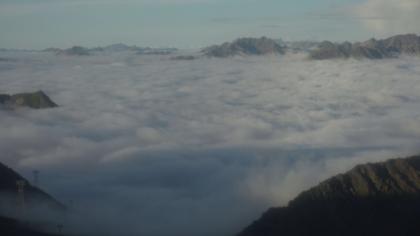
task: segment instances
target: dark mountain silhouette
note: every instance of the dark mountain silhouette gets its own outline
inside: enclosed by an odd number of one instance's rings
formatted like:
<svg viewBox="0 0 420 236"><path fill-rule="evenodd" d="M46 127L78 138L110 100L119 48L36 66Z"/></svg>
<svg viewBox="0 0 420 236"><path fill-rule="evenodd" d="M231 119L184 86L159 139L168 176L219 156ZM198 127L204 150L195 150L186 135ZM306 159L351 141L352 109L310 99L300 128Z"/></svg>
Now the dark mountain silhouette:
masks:
<svg viewBox="0 0 420 236"><path fill-rule="evenodd" d="M133 52L139 55L168 55L176 52L179 50L176 48L168 48L164 47L160 48L142 47L134 46L136 45L130 46L122 43L118 43L102 47L96 47L90 48L79 46L74 46L70 48L66 49L54 48L47 48L41 51L44 52L51 52L57 55L74 56L85 56L100 55L104 53L132 52Z"/></svg>
<svg viewBox="0 0 420 236"><path fill-rule="evenodd" d="M221 45L217 45L208 47L202 50L205 55L211 57L229 57L239 55L255 55L278 54L284 54L284 48L275 41L265 37L260 38L241 38L234 41L230 43L228 42Z"/></svg>
<svg viewBox="0 0 420 236"><path fill-rule="evenodd" d="M57 107L57 103L56 105L43 91L36 91L38 92L28 93L22 93L11 95L4 94L0 94L0 104L9 108L22 107L27 107L37 109L50 108Z"/></svg>
<svg viewBox="0 0 420 236"><path fill-rule="evenodd" d="M173 60L189 61L197 59L198 57L191 55L181 55L172 57L170 58Z"/></svg>
<svg viewBox="0 0 420 236"><path fill-rule="evenodd" d="M59 54L62 50L63 49L52 47L44 49L43 48L42 52L51 52L57 54Z"/></svg>
<svg viewBox="0 0 420 236"><path fill-rule="evenodd" d="M318 48L310 52L310 58L318 60L340 58L355 58L380 59L397 57L404 54L416 56L420 56L420 37L414 34L407 34L405 35L399 35L380 40L373 39L360 43L351 43L347 42L339 44L325 41L318 45Z"/></svg>
<svg viewBox="0 0 420 236"><path fill-rule="evenodd" d="M66 207L58 201L40 189L30 184L25 178L6 166L0 163L0 235L15 236L46 236L51 234L41 233L46 230L50 230L56 226L55 223L46 221L47 217L46 214L56 218L61 215L66 211ZM25 183L24 192L24 204L19 204L20 199L20 195L18 195L17 184L18 180Z"/></svg>
<svg viewBox="0 0 420 236"><path fill-rule="evenodd" d="M56 51L57 56L58 55L75 56L87 56L91 55L90 50L87 48L79 46L74 46L72 47L67 49L61 50Z"/></svg>
<svg viewBox="0 0 420 236"><path fill-rule="evenodd" d="M311 235L335 236L340 235L348 236L353 235L379 235L383 236L400 235L420 235L420 227L418 220L420 216L420 156L403 159L396 159L381 163L360 165L346 173L335 176L321 183L317 186L302 193L285 207L272 208L265 212L261 218L242 231L238 236L269 236L280 235L284 236Z"/></svg>
<svg viewBox="0 0 420 236"><path fill-rule="evenodd" d="M89 49L90 51L109 52L116 52L131 51L135 51L139 49L137 46L129 46L125 44L121 43L116 43L118 44L114 44L103 47L98 47Z"/></svg>

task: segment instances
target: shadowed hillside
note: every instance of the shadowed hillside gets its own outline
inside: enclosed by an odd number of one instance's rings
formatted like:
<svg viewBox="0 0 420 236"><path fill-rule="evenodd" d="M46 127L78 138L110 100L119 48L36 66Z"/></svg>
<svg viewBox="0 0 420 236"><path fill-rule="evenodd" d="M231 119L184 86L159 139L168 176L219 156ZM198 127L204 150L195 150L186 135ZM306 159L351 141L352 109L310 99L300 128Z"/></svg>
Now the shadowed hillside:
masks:
<svg viewBox="0 0 420 236"><path fill-rule="evenodd" d="M0 163L0 235L15 236L34 236L49 235L40 232L47 231L56 231L55 226L60 223L50 221L50 219L59 220L58 218L64 214L66 210L65 206L40 189L30 184L25 178L6 166ZM18 195L17 184L18 180L25 182L24 191L23 195ZM21 201L23 198L23 204Z"/></svg>
<svg viewBox="0 0 420 236"><path fill-rule="evenodd" d="M396 159L382 163L361 165L344 174L338 175L327 180L315 187L302 193L298 197L291 201L287 207L271 208L258 220L245 229L239 236L267 236L282 235L286 236L305 235L409 235L418 235L420 231L418 220L420 216L420 156L403 159Z"/></svg>
<svg viewBox="0 0 420 236"><path fill-rule="evenodd" d="M52 234L40 232L37 231L29 228L25 224L13 219L0 216L0 235L9 236L53 236L58 234Z"/></svg>

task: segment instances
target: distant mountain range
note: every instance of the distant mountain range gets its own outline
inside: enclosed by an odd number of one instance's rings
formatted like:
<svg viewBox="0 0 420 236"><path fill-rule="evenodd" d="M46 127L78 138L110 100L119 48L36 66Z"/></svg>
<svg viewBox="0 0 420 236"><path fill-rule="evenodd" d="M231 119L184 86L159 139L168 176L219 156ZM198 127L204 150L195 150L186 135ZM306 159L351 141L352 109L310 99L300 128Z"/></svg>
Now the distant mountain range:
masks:
<svg viewBox="0 0 420 236"><path fill-rule="evenodd" d="M28 93L22 93L10 95L6 94L0 94L0 103L3 107L13 109L19 107L27 107L35 109L53 108L59 106L51 100L43 91L36 91L38 92Z"/></svg>
<svg viewBox="0 0 420 236"><path fill-rule="evenodd" d="M139 47L135 46L130 46L120 43L116 44L114 44L103 47L98 47L90 49L92 51L98 51L113 52L130 51L135 51L139 49Z"/></svg>
<svg viewBox="0 0 420 236"><path fill-rule="evenodd" d="M360 165L346 173L335 176L302 193L285 207L270 208L263 216L237 235L240 236L272 236L276 235L289 236L317 235L330 236L347 236L362 235L366 236L377 235L385 236L398 235L420 235L420 227L418 220L420 216L420 155L411 158L390 160L383 163Z"/></svg>
<svg viewBox="0 0 420 236"><path fill-rule="evenodd" d="M404 35L399 35L380 40L373 39L360 43L351 43L347 42L343 43L334 43L327 41L325 41L319 44L318 48L310 52L310 58L318 60L341 58L354 58L358 59L362 58L373 59L380 59L397 57L404 54L407 55L420 56L420 37L414 34L408 34Z"/></svg>
<svg viewBox="0 0 420 236"><path fill-rule="evenodd" d="M120 43L102 47L87 48L80 46L74 46L70 48L66 49L53 48L49 48L42 50L45 52L52 52L57 55L76 56L87 56L92 55L98 53L105 53L128 52L133 52L137 54L146 55L167 55L175 52L179 49L173 48L156 48L144 47L130 46Z"/></svg>
<svg viewBox="0 0 420 236"><path fill-rule="evenodd" d="M201 50L200 53L175 55L180 50L173 48L157 48L130 46L120 43L103 47L85 48L87 47L76 46L66 49L52 48L48 48L42 51L48 52L52 52L58 55L75 56L86 56L101 53L130 52L140 55L166 55L175 54L169 59L178 60L193 60L204 56L209 57L225 58L235 56L259 56L271 54L276 55L282 55L286 53L305 53L309 54L309 58L315 60L356 58L354 59L377 59L394 58L403 55L420 56L420 37L415 34L407 34L403 35L398 35L384 39L377 40L373 39L363 42L350 43L352 42L337 43L326 41L321 42L309 41L284 41L280 39L271 39L266 37L256 38L240 38L233 41L207 47ZM0 51L18 51L33 52L29 50L18 50L0 49ZM7 58L2 58L0 62L8 60Z"/></svg>
<svg viewBox="0 0 420 236"><path fill-rule="evenodd" d="M340 43L334 43L329 41L319 42L306 41L288 42L279 39L275 40L264 37L260 38L241 38L234 41L218 45L207 47L201 51L205 56L222 58L236 56L259 55L276 54L281 55L287 52L298 53L308 53L310 59L318 60L344 58L369 59L376 59L393 58L402 55L420 56L420 37L414 34L407 34L405 35L398 35L385 39L379 40L373 39L363 42L352 43L348 42Z"/></svg>
<svg viewBox="0 0 420 236"><path fill-rule="evenodd" d="M64 50L60 50L60 49L54 52L58 55L76 56L87 56L91 54L90 50L86 48L79 46L75 46Z"/></svg>

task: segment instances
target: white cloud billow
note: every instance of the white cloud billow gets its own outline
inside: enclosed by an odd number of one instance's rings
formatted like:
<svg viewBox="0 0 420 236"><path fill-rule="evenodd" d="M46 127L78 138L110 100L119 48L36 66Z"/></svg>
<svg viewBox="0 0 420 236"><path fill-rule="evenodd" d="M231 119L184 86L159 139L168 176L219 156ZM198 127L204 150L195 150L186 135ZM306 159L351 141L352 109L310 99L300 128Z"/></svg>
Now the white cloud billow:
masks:
<svg viewBox="0 0 420 236"><path fill-rule="evenodd" d="M348 170L355 164L417 153L420 136L420 85L419 80L420 58L406 58L377 61L340 60L336 61L309 61L300 56L216 59L203 58L192 61L176 61L163 57L118 54L106 56L72 57L59 57L46 53L3 53L0 56L14 60L0 62L0 93L13 93L43 89L60 107L55 109L39 110L0 110L2 121L0 128L0 160L25 173L39 168L43 186L64 201L73 199L77 208L89 211L86 215L96 219L104 232L118 231L122 225L131 232L152 235L166 235L171 232L187 235L231 235L253 220L269 206L284 204L302 190L333 174Z"/></svg>

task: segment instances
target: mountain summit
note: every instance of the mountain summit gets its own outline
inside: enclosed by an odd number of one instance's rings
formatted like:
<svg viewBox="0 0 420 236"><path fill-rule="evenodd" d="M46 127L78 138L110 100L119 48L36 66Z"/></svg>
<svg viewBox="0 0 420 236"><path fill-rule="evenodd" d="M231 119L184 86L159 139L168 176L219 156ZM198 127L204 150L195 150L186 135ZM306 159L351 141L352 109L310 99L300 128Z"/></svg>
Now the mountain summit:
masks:
<svg viewBox="0 0 420 236"><path fill-rule="evenodd" d="M271 39L264 37L259 38L240 38L232 42L228 43L228 42L221 45L217 45L208 47L202 51L206 56L213 57L229 57L239 55L255 55L278 54L284 54L284 48L275 41Z"/></svg>
<svg viewBox="0 0 420 236"><path fill-rule="evenodd" d="M285 207L271 208L258 220L257 220L237 236L270 236L279 235L286 236L309 235L322 235L326 236L339 235L380 235L385 236L390 235L418 235L420 231L418 220L420 216L420 156L403 159L396 159L381 163L360 165L346 173L335 176L302 193Z"/></svg>

